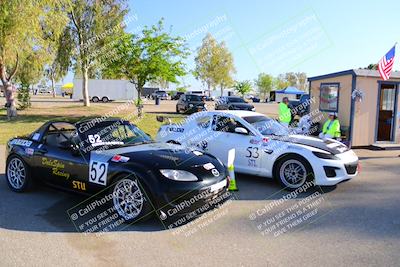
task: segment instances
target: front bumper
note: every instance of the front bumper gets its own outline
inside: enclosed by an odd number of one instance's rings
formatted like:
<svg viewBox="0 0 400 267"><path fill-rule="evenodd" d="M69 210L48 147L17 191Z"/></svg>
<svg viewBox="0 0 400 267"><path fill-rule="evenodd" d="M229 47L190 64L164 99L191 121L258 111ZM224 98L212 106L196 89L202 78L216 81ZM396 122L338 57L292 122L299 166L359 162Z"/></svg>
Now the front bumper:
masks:
<svg viewBox="0 0 400 267"><path fill-rule="evenodd" d="M322 186L330 186L335 185L343 181L350 180L358 174L358 169L359 163L358 158L352 150L350 150L340 154L336 155L340 160L329 160L318 158L314 156L315 163L312 166L314 171L315 179L315 184Z"/></svg>
<svg viewBox="0 0 400 267"><path fill-rule="evenodd" d="M174 191L169 193L164 194L162 202L158 209L158 214L162 220L168 221L168 225L184 218L185 222L206 212L230 199L230 194L228 191L229 182L228 177L222 177L224 178L216 182L205 186L201 185L198 187L193 189L193 187L189 188L185 186L180 189L174 188Z"/></svg>

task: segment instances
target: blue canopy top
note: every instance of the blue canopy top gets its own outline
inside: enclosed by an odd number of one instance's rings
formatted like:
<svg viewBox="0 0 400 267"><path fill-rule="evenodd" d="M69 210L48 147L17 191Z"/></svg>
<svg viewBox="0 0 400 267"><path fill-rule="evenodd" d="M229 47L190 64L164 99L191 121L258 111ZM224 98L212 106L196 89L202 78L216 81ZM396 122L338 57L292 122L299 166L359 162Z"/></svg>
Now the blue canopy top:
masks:
<svg viewBox="0 0 400 267"><path fill-rule="evenodd" d="M291 86L288 87L283 90L275 91L275 93L290 94L305 94L305 92L300 90L295 87Z"/></svg>

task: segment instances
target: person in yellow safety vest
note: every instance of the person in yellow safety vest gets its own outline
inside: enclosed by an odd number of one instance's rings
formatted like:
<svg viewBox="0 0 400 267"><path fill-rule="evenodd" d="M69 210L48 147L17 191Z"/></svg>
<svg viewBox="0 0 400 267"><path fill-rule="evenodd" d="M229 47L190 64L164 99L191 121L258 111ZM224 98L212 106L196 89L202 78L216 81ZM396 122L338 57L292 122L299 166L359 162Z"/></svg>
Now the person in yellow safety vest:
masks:
<svg viewBox="0 0 400 267"><path fill-rule="evenodd" d="M291 121L291 111L289 107L289 99L286 97L284 97L279 105L279 120L281 124L287 127L288 127Z"/></svg>
<svg viewBox="0 0 400 267"><path fill-rule="evenodd" d="M338 119L336 113L330 113L329 116L328 120L324 123L322 131L319 135L320 139L331 138L340 140L341 134L340 128L340 124Z"/></svg>

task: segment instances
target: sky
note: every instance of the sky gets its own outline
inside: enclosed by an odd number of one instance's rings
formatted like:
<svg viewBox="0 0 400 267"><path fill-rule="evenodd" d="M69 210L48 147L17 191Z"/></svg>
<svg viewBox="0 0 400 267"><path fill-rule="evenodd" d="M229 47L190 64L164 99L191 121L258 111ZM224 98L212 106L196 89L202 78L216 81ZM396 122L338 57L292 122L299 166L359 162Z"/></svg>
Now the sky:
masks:
<svg viewBox="0 0 400 267"><path fill-rule="evenodd" d="M189 1L167 0L138 1L130 0L129 5L130 10L127 20L127 32L136 32L146 25L155 24L161 18L165 18L165 26L172 35L184 37L190 50L195 54L196 48L200 46L202 38L209 32L220 42L224 41L233 55L236 69L235 80L253 80L262 72L276 75L287 72L305 72L309 77L339 71L366 66L371 63L376 63L400 38L400 26L398 15L400 8L400 1L391 0L383 1L344 1L340 0L330 1L311 0L289 1L284 0L276 1L235 1L215 0ZM184 84L189 85L193 89L203 89L202 84L189 75L179 80ZM190 70L194 68L193 55L184 61ZM63 82L72 82L73 73L69 73ZM396 57L394 69L400 69L400 64Z"/></svg>

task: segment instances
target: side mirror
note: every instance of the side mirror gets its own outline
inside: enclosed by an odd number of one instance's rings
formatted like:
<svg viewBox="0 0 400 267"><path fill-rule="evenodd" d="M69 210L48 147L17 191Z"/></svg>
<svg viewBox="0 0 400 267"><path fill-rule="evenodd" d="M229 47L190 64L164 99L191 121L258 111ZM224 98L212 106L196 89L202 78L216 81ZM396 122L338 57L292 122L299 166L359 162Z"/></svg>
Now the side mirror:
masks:
<svg viewBox="0 0 400 267"><path fill-rule="evenodd" d="M245 128L241 127L236 127L235 129L235 133L247 135L248 133L248 132Z"/></svg>

